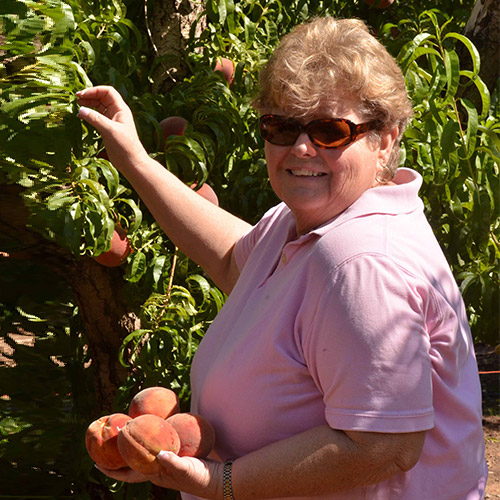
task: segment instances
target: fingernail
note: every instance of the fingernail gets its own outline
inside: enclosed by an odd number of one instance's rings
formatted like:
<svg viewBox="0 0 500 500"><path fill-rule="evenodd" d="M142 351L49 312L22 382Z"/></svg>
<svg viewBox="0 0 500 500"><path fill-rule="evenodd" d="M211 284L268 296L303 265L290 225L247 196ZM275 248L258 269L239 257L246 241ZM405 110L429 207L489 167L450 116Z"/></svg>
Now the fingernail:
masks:
<svg viewBox="0 0 500 500"><path fill-rule="evenodd" d="M76 116L82 117L86 117L90 114L91 110L91 109L84 106L82 106L79 108L78 115Z"/></svg>
<svg viewBox="0 0 500 500"><path fill-rule="evenodd" d="M173 453L169 451L163 450L162 450L158 453L157 457L165 459L168 459Z"/></svg>

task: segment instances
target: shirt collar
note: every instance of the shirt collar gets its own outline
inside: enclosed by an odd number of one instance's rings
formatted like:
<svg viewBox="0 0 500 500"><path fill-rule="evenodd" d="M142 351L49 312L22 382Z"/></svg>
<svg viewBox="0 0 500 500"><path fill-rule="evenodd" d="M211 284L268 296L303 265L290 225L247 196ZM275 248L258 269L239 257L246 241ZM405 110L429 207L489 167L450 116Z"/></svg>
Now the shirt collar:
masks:
<svg viewBox="0 0 500 500"><path fill-rule="evenodd" d="M417 209L423 208L423 203L417 195L422 183L422 178L419 173L411 169L402 167L398 169L393 181L395 185L375 187L367 190L350 206L345 210L329 221L305 234L299 240L304 237L309 237L313 235L321 236L332 229L354 218L374 214L384 214L393 215L405 213L409 213Z"/></svg>

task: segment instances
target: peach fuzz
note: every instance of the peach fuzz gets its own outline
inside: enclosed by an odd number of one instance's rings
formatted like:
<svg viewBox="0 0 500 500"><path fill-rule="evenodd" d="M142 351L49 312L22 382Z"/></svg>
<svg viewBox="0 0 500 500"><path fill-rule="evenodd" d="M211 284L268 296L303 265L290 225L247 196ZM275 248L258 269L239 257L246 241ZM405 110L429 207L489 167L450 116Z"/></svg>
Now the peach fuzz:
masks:
<svg viewBox="0 0 500 500"><path fill-rule="evenodd" d="M180 440L176 431L172 425L162 418L158 416L149 414L145 414L129 420L120 432L118 438L118 450L128 466L133 469L144 474L153 474L161 472L163 469L156 457L161 450L170 451L178 453L180 446Z"/></svg>
<svg viewBox="0 0 500 500"><path fill-rule="evenodd" d="M90 424L87 430L85 440L87 450L91 458L99 465L105 468L114 470L119 469L127 465L119 453L117 444L118 434L127 422L131 420L130 416L119 413L101 417Z"/></svg>
<svg viewBox="0 0 500 500"><path fill-rule="evenodd" d="M175 392L167 388L157 386L155 387L150 387L142 390L133 397L129 407L128 414L133 418L146 414L150 414L158 416L165 419L179 411L179 402L178 397Z"/></svg>
<svg viewBox="0 0 500 500"><path fill-rule="evenodd" d="M180 449L178 453L179 456L188 456L202 458L207 457L212 450L215 444L215 432L211 424L203 416L190 413L178 413L165 420L172 425L179 435L180 441Z"/></svg>

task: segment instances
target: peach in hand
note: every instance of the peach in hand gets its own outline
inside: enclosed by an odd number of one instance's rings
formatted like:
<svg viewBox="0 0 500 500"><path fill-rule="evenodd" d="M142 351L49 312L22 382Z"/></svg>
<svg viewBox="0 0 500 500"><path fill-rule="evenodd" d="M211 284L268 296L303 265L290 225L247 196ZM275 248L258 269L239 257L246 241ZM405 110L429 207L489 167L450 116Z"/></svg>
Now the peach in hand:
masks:
<svg viewBox="0 0 500 500"><path fill-rule="evenodd" d="M133 418L146 414L152 414L165 419L179 411L179 402L177 394L173 391L167 388L157 386L155 387L150 387L142 390L133 397L129 407L128 414Z"/></svg>
<svg viewBox="0 0 500 500"><path fill-rule="evenodd" d="M190 413L178 413L165 420L171 424L178 434L180 439L180 449L178 453L179 456L188 456L202 458L207 457L212 450L215 444L215 432L211 424L203 416Z"/></svg>
<svg viewBox="0 0 500 500"><path fill-rule="evenodd" d="M91 423L87 429L85 441L87 450L91 458L99 465L108 469L116 470L128 466L119 453L117 443L118 435L120 431L128 421L132 420L130 416L119 413L107 415L100 418Z"/></svg>
<svg viewBox="0 0 500 500"><path fill-rule="evenodd" d="M162 468L156 457L160 451L164 450L178 453L180 446L180 439L174 427L164 419L158 416L149 414L144 414L128 421L118 435L118 450L128 466L133 469L144 474L153 474L161 472Z"/></svg>

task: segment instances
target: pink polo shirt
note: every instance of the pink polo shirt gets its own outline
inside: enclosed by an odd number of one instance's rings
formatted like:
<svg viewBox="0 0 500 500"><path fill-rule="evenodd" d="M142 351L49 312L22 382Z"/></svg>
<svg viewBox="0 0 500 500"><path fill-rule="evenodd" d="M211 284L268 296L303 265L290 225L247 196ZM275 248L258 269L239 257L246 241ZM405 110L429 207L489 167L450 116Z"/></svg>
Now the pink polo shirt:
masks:
<svg viewBox="0 0 500 500"><path fill-rule="evenodd" d="M394 185L369 189L345 211L322 226L297 239L293 214L283 203L273 208L235 245L235 256L242 275L199 346L192 368L192 410L205 416L214 426L217 437L216 450L223 459L239 457L271 443L325 423L336 429L395 433L428 430L420 460L414 468L375 485L320 497L333 500L481 500L487 476L481 420L481 393L472 340L461 295L442 252L423 213L423 205L418 195L422 177L410 169L399 169Z"/></svg>

